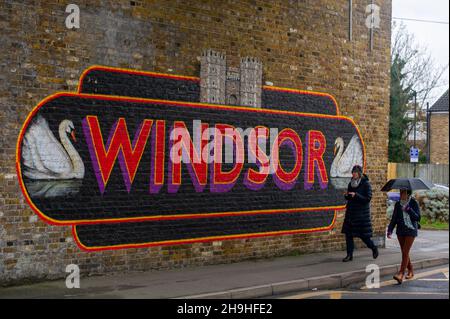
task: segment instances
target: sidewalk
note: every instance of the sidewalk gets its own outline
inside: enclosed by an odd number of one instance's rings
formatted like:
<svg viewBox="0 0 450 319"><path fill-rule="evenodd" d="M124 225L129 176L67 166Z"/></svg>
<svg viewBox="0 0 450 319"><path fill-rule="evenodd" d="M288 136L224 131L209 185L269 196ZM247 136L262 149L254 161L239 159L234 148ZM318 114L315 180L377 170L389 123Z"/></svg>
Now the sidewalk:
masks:
<svg viewBox="0 0 450 319"><path fill-rule="evenodd" d="M368 274L364 271L368 264L377 264L380 268L381 275L394 274L400 261L399 249L394 245L395 241L388 240L387 249L381 249L378 259L374 260L371 255L371 250L361 249L355 251L353 262L342 263L345 252L321 253L264 260L163 271L155 271L135 273L121 275L81 278L81 289L67 289L63 280L16 287L0 288L0 298L199 298L254 298L304 290L340 288L346 285L358 282L363 282ZM425 238L432 238L436 233L431 233L427 237L424 231L423 236L410 256L417 269L448 264L448 232L438 234L441 245L436 245L434 240Z"/></svg>

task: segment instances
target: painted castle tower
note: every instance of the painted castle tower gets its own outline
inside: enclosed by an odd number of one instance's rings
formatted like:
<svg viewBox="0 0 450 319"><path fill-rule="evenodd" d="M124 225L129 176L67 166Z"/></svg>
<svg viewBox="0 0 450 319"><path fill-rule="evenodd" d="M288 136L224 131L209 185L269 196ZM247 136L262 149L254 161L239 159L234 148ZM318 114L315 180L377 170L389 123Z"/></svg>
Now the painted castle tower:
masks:
<svg viewBox="0 0 450 319"><path fill-rule="evenodd" d="M226 58L225 54L209 49L203 52L201 56L200 81L201 90L200 95L201 102L206 103L238 105L257 107L261 107L262 73L262 63L255 58L247 57L241 59L239 68L227 67Z"/></svg>

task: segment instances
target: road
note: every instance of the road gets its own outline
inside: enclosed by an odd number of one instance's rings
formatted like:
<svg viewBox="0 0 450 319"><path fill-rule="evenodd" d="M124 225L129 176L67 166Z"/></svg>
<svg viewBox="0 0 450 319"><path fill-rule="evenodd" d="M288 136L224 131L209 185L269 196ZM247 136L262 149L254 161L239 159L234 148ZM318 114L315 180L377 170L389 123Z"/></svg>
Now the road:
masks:
<svg viewBox="0 0 450 319"><path fill-rule="evenodd" d="M414 279L404 281L400 286L391 276L382 278L380 284L380 288L367 289L365 284L351 286L346 289L322 291L309 291L280 297L280 299L449 299L449 282L448 277L449 269L447 264L446 268L441 266L436 268L426 269L416 272Z"/></svg>
<svg viewBox="0 0 450 319"><path fill-rule="evenodd" d="M284 299L449 299L449 283L448 276L449 270L448 265L445 267L441 266L417 271L413 280L406 280L400 285L390 276L384 277L380 279L380 288L367 289L363 283L358 284L351 286L346 289L323 291L311 291L282 296L278 297ZM431 251L436 252L440 252L447 254L449 250L449 231L424 231L419 232L419 237L417 237L412 248L413 251L427 252ZM393 234L393 239L386 239L386 247L391 248L399 248L398 242Z"/></svg>
<svg viewBox="0 0 450 319"><path fill-rule="evenodd" d="M247 261L239 263L175 269L158 271L134 272L115 274L108 276L85 276L81 277L80 289L68 289L64 278L53 281L48 281L26 285L0 288L0 299L5 298L184 298L195 295L226 292L232 290L293 281L304 280L321 276L365 270L366 266L375 263L368 248L356 250L353 263L341 263L344 252L340 251L314 254L307 254L300 256L288 256L264 260ZM448 258L448 232L422 232L413 247L413 261L428 259ZM393 248L380 250L380 256L376 262L381 267L399 263L401 258L399 249L394 247L396 243L395 239L391 239L386 243ZM347 298L352 292L365 293L357 287L345 289L349 292L340 297ZM437 291L443 280L435 280L430 283ZM322 291L308 291L316 294L316 297L325 298L327 294ZM403 284L402 289L411 286L412 282ZM243 292L239 298L247 298ZM417 282L421 285L426 284L422 280ZM445 279L440 275L436 275L441 279ZM386 281L392 278L382 278ZM376 290L371 290L372 295ZM270 294L270 298L276 297Z"/></svg>

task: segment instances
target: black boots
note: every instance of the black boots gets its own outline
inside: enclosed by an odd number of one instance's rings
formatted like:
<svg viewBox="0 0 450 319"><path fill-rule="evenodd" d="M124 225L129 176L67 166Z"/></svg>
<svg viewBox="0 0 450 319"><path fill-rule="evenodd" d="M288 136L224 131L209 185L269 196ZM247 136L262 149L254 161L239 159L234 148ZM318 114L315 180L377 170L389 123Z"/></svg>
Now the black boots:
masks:
<svg viewBox="0 0 450 319"><path fill-rule="evenodd" d="M375 246L372 250L373 254L373 258L376 259L378 256L379 255L378 248Z"/></svg>
<svg viewBox="0 0 450 319"><path fill-rule="evenodd" d="M353 260L353 256L352 255L348 255L341 261L346 262L348 262Z"/></svg>
<svg viewBox="0 0 450 319"><path fill-rule="evenodd" d="M378 257L379 253L378 248L375 246L376 247L372 248L372 254L374 259L376 259ZM347 256L341 261L346 262L348 262L353 260L353 256L349 254L347 254Z"/></svg>

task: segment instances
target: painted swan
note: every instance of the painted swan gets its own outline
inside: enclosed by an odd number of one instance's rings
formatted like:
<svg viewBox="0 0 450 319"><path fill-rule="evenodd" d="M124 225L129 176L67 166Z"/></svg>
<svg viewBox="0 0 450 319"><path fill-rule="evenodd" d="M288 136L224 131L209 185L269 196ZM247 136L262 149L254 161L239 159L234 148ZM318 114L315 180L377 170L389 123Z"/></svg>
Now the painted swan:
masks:
<svg viewBox="0 0 450 319"><path fill-rule="evenodd" d="M22 148L22 163L24 167L23 174L30 179L41 180L81 179L84 177L85 169L81 158L69 139L69 134L75 142L74 126L72 121L65 119L59 125L59 134L60 142L56 139L47 122L42 116L38 116L28 129L24 137Z"/></svg>
<svg viewBox="0 0 450 319"><path fill-rule="evenodd" d="M330 177L352 177L351 171L353 166L357 164L363 166L363 156L362 145L359 137L355 134L351 139L347 147L344 152L344 140L340 137L337 138L335 142L335 152L336 156L331 166L330 173Z"/></svg>

